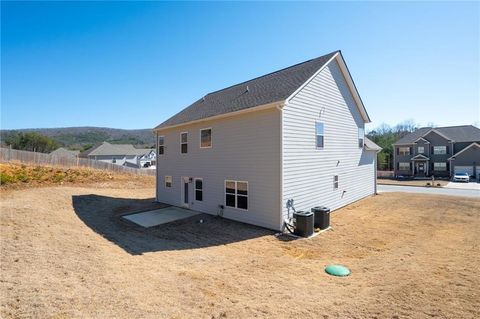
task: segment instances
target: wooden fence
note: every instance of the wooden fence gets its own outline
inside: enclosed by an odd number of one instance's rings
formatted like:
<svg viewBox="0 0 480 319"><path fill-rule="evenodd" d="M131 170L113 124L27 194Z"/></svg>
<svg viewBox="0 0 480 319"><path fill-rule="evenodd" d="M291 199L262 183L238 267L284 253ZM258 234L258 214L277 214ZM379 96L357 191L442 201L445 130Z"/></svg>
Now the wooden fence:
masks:
<svg viewBox="0 0 480 319"><path fill-rule="evenodd" d="M155 176L156 169L140 169L122 166L114 164L83 158L66 157L34 152L24 151L6 148L0 148L0 162L18 162L30 164L45 165L67 167L86 167L114 171L118 172L142 175L150 175Z"/></svg>

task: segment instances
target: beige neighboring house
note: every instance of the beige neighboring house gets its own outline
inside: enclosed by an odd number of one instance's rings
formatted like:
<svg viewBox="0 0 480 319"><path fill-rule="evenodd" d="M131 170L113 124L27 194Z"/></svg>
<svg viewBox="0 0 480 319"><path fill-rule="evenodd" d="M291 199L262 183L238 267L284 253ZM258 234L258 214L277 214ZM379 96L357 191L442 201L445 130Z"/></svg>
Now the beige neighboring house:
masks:
<svg viewBox="0 0 480 319"><path fill-rule="evenodd" d="M75 150L69 150L62 147L51 152L50 155L58 157L67 158L77 158L80 152L81 151Z"/></svg>
<svg viewBox="0 0 480 319"><path fill-rule="evenodd" d="M142 149L136 148L130 144L111 144L107 142L103 142L79 154L79 157L94 160L120 165L140 168L140 159L146 154L148 154L155 150L149 149Z"/></svg>

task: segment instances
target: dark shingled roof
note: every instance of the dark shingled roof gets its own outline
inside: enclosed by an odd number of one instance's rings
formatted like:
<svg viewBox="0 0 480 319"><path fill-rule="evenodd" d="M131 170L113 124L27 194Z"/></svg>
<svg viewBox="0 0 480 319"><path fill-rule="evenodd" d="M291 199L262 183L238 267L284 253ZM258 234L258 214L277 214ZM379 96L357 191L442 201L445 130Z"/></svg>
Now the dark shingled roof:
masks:
<svg viewBox="0 0 480 319"><path fill-rule="evenodd" d="M274 102L285 100L293 93L322 67L339 51L335 51L326 55L294 65L284 69L238 84L208 94L203 98L200 99L156 127L159 128L185 123L210 117L246 109Z"/></svg>
<svg viewBox="0 0 480 319"><path fill-rule="evenodd" d="M455 142L471 142L480 141L480 129L472 125L465 125L463 126L437 127L434 128L430 127L426 127L420 128L414 132L407 135L400 139L394 144L410 144L414 142L419 138L423 136L431 130L433 129L437 131L441 134Z"/></svg>

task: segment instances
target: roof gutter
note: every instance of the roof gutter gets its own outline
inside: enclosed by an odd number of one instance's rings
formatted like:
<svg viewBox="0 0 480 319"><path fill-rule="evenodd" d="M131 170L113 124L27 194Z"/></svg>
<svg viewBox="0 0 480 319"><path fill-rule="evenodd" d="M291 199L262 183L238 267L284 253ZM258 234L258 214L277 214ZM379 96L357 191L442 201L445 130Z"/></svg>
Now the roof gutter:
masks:
<svg viewBox="0 0 480 319"><path fill-rule="evenodd" d="M237 111L204 118L187 122L161 127L157 127L152 130L156 132L179 127L190 125L207 121L222 119L241 115L253 112L260 111L272 108L276 108L280 109L284 107L286 103L285 99L278 101L262 105L248 108Z"/></svg>

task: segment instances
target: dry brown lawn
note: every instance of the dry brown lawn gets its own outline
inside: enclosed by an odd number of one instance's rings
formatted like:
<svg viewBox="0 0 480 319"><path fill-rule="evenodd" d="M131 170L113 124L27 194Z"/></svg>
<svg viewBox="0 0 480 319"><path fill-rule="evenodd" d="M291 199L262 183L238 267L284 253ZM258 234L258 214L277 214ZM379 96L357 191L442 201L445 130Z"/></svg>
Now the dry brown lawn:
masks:
<svg viewBox="0 0 480 319"><path fill-rule="evenodd" d="M404 180L384 179L380 179L380 178L376 180L378 184L388 185L392 185L413 186L428 186L425 184L430 183L431 186L433 181L429 180ZM434 186L437 187L439 183L441 187L447 185L449 181L445 180L435 180L434 182Z"/></svg>
<svg viewBox="0 0 480 319"><path fill-rule="evenodd" d="M119 215L157 205L152 202L153 188L125 188L120 185L116 188L74 187L61 186L1 191L1 237L0 318L308 318L480 318L480 253L480 201L463 198L386 193L357 202L332 214L333 229L311 239L291 240L287 237L278 238L267 230L209 216L202 215L145 230L122 221ZM331 277L324 273L324 266L331 263L339 263L351 267L352 275L344 278Z"/></svg>

